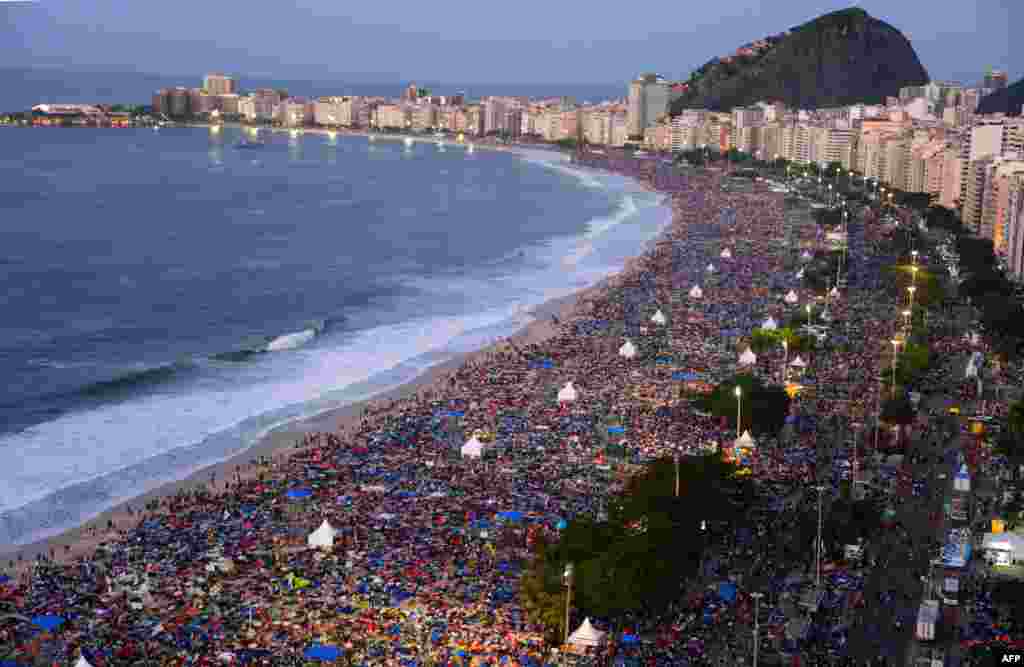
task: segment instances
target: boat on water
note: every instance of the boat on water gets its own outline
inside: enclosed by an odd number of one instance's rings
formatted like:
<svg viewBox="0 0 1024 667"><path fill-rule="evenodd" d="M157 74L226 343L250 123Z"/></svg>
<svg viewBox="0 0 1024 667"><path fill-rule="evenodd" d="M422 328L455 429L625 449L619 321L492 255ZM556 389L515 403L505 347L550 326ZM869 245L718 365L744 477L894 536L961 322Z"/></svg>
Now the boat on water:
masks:
<svg viewBox="0 0 1024 667"><path fill-rule="evenodd" d="M406 147L412 147L413 143L413 139L410 137L405 137L404 142Z"/></svg>

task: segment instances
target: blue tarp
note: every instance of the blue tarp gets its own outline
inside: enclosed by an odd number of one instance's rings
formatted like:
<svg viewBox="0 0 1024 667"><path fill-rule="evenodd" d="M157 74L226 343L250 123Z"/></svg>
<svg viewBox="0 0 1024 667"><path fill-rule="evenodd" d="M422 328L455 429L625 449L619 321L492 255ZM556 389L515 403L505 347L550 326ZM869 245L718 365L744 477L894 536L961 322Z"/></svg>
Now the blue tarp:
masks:
<svg viewBox="0 0 1024 667"><path fill-rule="evenodd" d="M462 411L449 411L446 416L453 417L463 417L465 413Z"/></svg>
<svg viewBox="0 0 1024 667"><path fill-rule="evenodd" d="M622 637L622 643L638 643L640 638L636 635L628 634L624 634Z"/></svg>
<svg viewBox="0 0 1024 667"><path fill-rule="evenodd" d="M309 489L292 489L287 492L287 497L292 498L302 498L309 497L313 492Z"/></svg>
<svg viewBox="0 0 1024 667"><path fill-rule="evenodd" d="M698 373L690 372L675 372L671 375L673 380L682 381L693 381L697 380L701 377Z"/></svg>
<svg viewBox="0 0 1024 667"><path fill-rule="evenodd" d="M735 601L737 592L737 587L735 583L729 582L723 582L719 584L718 593L722 599L730 603Z"/></svg>
<svg viewBox="0 0 1024 667"><path fill-rule="evenodd" d="M556 528L559 530L563 530L568 527L567 526L567 522L563 519L559 519L558 524L557 522Z"/></svg>
<svg viewBox="0 0 1024 667"><path fill-rule="evenodd" d="M497 516L516 522L520 521L523 517L521 512L517 511L506 511L501 513Z"/></svg>
<svg viewBox="0 0 1024 667"><path fill-rule="evenodd" d="M327 661L337 660L342 653L338 647L326 645L314 644L304 651L305 658Z"/></svg>
<svg viewBox="0 0 1024 667"><path fill-rule="evenodd" d="M621 434L625 433L625 427L621 426L608 426L608 434Z"/></svg>
<svg viewBox="0 0 1024 667"><path fill-rule="evenodd" d="M61 626L65 621L62 617L50 614L33 617L31 622L35 625L47 631L51 631Z"/></svg>

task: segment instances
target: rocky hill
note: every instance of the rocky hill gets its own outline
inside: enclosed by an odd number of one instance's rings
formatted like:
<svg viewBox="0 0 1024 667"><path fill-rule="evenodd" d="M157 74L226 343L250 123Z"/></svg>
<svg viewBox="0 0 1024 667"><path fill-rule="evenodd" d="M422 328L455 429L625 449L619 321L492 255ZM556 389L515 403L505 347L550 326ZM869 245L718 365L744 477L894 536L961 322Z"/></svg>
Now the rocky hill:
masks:
<svg viewBox="0 0 1024 667"><path fill-rule="evenodd" d="M727 110L761 101L783 101L788 107L811 109L841 106L854 103L884 103L885 96L896 96L900 87L924 84L930 79L910 43L898 30L856 7L824 15L777 37L769 38L769 47L733 57L712 60L695 72L685 93L671 106L673 116L685 108Z"/></svg>
<svg viewBox="0 0 1024 667"><path fill-rule="evenodd" d="M1024 102L1024 78L1007 87L986 96L980 101L977 112L981 114L996 113L1000 112L1015 116L1021 115Z"/></svg>

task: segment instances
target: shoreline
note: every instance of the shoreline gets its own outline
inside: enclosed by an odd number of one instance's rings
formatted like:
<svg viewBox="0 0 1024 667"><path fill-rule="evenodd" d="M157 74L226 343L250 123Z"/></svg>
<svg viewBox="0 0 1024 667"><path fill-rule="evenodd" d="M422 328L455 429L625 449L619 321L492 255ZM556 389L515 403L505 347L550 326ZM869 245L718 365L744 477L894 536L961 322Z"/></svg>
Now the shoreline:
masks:
<svg viewBox="0 0 1024 667"><path fill-rule="evenodd" d="M520 347L541 342L557 334L558 328L551 319L552 315L563 321L571 319L580 304L593 294L607 288L620 274L625 273L664 233L664 229L650 239L617 270L604 276L594 284L566 295L542 302L528 311L535 319L497 341L430 367L409 381L353 403L329 409L316 415L296 419L271 429L248 448L220 462L202 466L180 479L161 482L141 493L121 501L78 525L22 545L0 544L0 572L16 578L26 572L36 556L49 555L58 563L71 562L82 556L91 555L101 543L120 539L121 533L137 524L147 503L201 488L214 492L225 491L229 482L254 478L265 468L254 463L264 457L275 462L283 461L302 447L302 440L308 434L322 432L345 434L358 429L363 413L368 407L380 411L381 407L421 392L429 392L447 383L449 376L463 366L507 347L508 340ZM639 179L629 178L636 185L649 192L657 192L652 185ZM671 213L670 198L665 197L655 205ZM506 152L522 153L514 148L498 148Z"/></svg>

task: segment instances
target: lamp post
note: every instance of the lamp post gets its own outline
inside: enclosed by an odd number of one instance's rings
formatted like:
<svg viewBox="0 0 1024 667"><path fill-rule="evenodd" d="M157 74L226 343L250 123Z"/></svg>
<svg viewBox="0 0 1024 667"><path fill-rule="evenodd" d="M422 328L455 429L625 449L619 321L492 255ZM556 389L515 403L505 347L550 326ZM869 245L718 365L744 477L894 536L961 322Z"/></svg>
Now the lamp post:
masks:
<svg viewBox="0 0 1024 667"><path fill-rule="evenodd" d="M571 562L566 564L563 573L563 583L567 591L566 595L565 618L564 641L567 645L570 632L570 615L573 579L574 575L574 566Z"/></svg>
<svg viewBox="0 0 1024 667"><path fill-rule="evenodd" d="M737 438L739 438L741 434L741 415L742 391L741 387L737 385L734 390L734 394L737 400Z"/></svg>
<svg viewBox="0 0 1024 667"><path fill-rule="evenodd" d="M918 254L919 254L917 250L916 249L911 251L912 259L913 264L916 265L917 263Z"/></svg>
<svg viewBox="0 0 1024 667"><path fill-rule="evenodd" d="M680 479L679 456L676 452L673 457L674 458L675 478L675 497L678 498L680 491Z"/></svg>
<svg viewBox="0 0 1024 667"><path fill-rule="evenodd" d="M907 288L907 289L910 294L909 308L913 313L914 301L914 297L917 287L913 285Z"/></svg>
<svg viewBox="0 0 1024 667"><path fill-rule="evenodd" d="M823 512L822 506L823 494L827 487L823 485L818 485L814 487L818 492L818 526L816 548L816 597L820 590L822 550Z"/></svg>
<svg viewBox="0 0 1024 667"><path fill-rule="evenodd" d="M905 327L908 331L910 327L910 323L909 319L911 314L911 310L902 310L902 314L905 320Z"/></svg>
<svg viewBox="0 0 1024 667"><path fill-rule="evenodd" d="M754 642L753 649L753 667L758 667L759 636L759 600L765 595L760 592L755 592L750 594L755 602L754 623L753 638Z"/></svg>
<svg viewBox="0 0 1024 667"><path fill-rule="evenodd" d="M804 307L807 313L807 326L810 327L811 325L811 306L812 305L808 304Z"/></svg>
<svg viewBox="0 0 1024 667"><path fill-rule="evenodd" d="M783 385L785 385L788 366L788 341L784 339L782 342L782 345L784 349L784 364L782 370L782 381Z"/></svg>
<svg viewBox="0 0 1024 667"><path fill-rule="evenodd" d="M895 338L890 341L893 345L892 372L892 398L895 398L896 394L896 370L898 350L901 340Z"/></svg>

